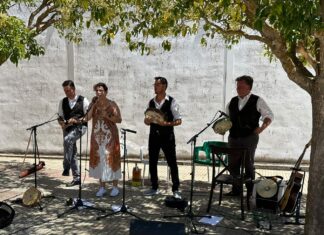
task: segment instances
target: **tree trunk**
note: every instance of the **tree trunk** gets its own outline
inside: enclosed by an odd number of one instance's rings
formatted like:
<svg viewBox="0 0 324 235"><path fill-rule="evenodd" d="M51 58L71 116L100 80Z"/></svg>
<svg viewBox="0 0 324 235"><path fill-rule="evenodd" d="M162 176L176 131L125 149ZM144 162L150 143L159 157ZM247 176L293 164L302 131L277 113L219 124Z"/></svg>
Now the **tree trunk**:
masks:
<svg viewBox="0 0 324 235"><path fill-rule="evenodd" d="M313 116L312 141L309 173L308 192L307 198L306 219L305 234L310 235L317 235L323 234L324 228L324 154L324 80L324 34L322 33L318 37L320 44L319 56L320 60L320 73L314 82L311 93Z"/></svg>

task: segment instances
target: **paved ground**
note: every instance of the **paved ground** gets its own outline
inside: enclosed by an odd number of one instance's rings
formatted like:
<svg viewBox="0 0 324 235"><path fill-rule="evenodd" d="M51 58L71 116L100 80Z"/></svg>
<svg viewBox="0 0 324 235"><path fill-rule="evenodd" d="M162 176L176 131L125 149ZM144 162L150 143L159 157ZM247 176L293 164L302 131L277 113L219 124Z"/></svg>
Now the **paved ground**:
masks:
<svg viewBox="0 0 324 235"><path fill-rule="evenodd" d="M33 159L28 159L26 164L22 165L22 159L4 156L0 156L0 201L4 201L13 207L16 213L14 220L8 227L0 230L0 234L96 234L102 234L123 235L130 234L130 223L135 217L131 214L120 212L97 221L97 217L111 212L112 205L121 205L123 201L123 193L114 198L107 196L98 199L95 194L98 189L98 182L86 176L83 180L81 195L82 201L92 203L95 208L105 209L105 212L80 207L76 210L67 211L72 206L67 206L66 202L71 198L79 198L79 191L77 186L70 188L65 187L65 183L69 182L71 177L62 177L62 161L55 159L45 159L45 169L38 171L37 184L39 189L42 193L41 203L42 211L39 206L27 207L22 205L21 200L27 189L35 184L34 174L19 180L18 176L20 171L27 168ZM191 213L187 209L184 213L177 209L169 208L164 205L164 198L172 193L169 184L166 180L166 169L163 165L159 169L162 194L152 197L146 197L142 194L149 186L131 187L129 177L134 164L129 162L126 172L125 203L128 207L128 211L146 221L153 221L185 224L187 234L195 234L191 231L193 223L199 232L205 230L205 234L224 234L228 235L249 234L303 234L303 226L285 224L290 221L295 222L294 218L286 218L259 208L247 212L243 222L240 216L239 198L224 198L221 206L217 205L218 189L215 189L214 201L209 215L224 217L217 225L206 225L198 222L199 218L192 215L207 215L206 211L209 194L210 184L208 180L207 167L195 166L195 178ZM190 199L191 178L190 173L192 169L190 165L179 165L182 193L185 198ZM280 175L288 180L290 171L258 170L262 175ZM302 199L301 215L305 210L305 192ZM58 215L66 211L68 212L58 219ZM170 218L163 218L167 215L177 216ZM139 163L139 167L143 169L143 165ZM258 228L257 224L265 227ZM84 166L89 164L83 161ZM168 232L167 235L173 234L173 232ZM271 229L267 226L271 223ZM83 170L82 174L87 171Z"/></svg>

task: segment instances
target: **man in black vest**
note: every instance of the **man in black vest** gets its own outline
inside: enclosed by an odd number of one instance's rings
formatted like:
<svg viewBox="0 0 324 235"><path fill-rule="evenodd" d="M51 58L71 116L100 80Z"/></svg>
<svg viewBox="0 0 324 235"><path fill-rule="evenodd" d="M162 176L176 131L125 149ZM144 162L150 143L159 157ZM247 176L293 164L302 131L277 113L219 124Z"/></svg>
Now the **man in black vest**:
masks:
<svg viewBox="0 0 324 235"><path fill-rule="evenodd" d="M253 187L252 180L255 179L254 160L255 152L259 139L259 134L263 131L270 125L274 118L274 116L271 110L264 100L260 97L251 93L251 91L253 84L253 78L246 75L236 78L236 87L238 96L233 97L227 106L226 110L232 122L232 125L228 139L229 147L247 148L248 152L244 163L246 179L251 179L251 181L247 181L246 185L248 194L250 197ZM235 156L231 156L229 159L229 166L230 174L239 179L240 173L241 159ZM225 195L234 196L240 195L242 188L240 187L239 180L233 185L232 191ZM263 123L260 127L259 125L260 117Z"/></svg>
<svg viewBox="0 0 324 235"><path fill-rule="evenodd" d="M155 195L159 193L158 188L158 179L157 166L160 149L162 149L171 172L172 184L173 182L172 188L173 194L175 198L181 198L179 191L179 179L177 162L176 155L176 148L174 130L174 126L181 125L182 121L178 105L174 98L166 94L166 91L168 84L167 80L163 77L155 77L154 90L156 95L155 98L151 99L148 105L149 108L154 108L162 111L165 117L165 121L160 121L157 123L150 118L145 117L144 122L146 125L150 125L149 146L149 168L151 179L151 189L145 192L144 195L149 196Z"/></svg>
<svg viewBox="0 0 324 235"><path fill-rule="evenodd" d="M69 176L70 168L72 171L73 179L71 183L67 184L67 186L72 186L80 184L80 171L78 162L76 141L85 133L87 129L87 123L80 124L80 119L84 116L87 111L89 105L89 101L84 96L76 95L74 82L70 80L67 80L63 82L62 86L66 95L66 97L61 100L59 104L58 113L60 117L59 122L61 126L63 131L64 141L64 150L63 171L62 176Z"/></svg>

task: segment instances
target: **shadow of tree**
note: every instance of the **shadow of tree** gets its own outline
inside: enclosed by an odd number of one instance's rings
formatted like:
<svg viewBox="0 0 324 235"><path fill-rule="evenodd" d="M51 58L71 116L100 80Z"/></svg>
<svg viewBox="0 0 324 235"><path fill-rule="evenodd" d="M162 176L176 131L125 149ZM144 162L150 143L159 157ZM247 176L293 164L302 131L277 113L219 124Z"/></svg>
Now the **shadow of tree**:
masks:
<svg viewBox="0 0 324 235"><path fill-rule="evenodd" d="M71 208L65 204L71 198L78 198L79 194L78 187L66 188L65 183L72 177L61 177L59 170L51 169L37 172L37 187L43 194L41 201L42 211L39 206L26 207L18 200L30 186L34 186L35 180L32 174L21 181L18 177L20 169L17 164L2 161L0 175L0 200L8 202L14 208L16 215L11 225L1 230L0 234L86 234L109 234L120 235L129 234L129 225L134 216L120 212L97 221L98 216L110 213L112 205L121 205L123 201L122 189L117 197L104 196L102 199L95 196L98 186L97 182L86 177L82 185L81 198L96 207L105 209L106 213L80 207L76 210L72 210L58 218L59 214ZM165 197L171 195L171 188L168 182L161 180L160 187L162 193L153 197L142 196L147 187L132 187L128 180L125 184L125 203L128 207L128 210L144 220L183 223L187 224L187 228L191 227L192 223L197 224L198 229L205 229L205 234L303 234L303 225L286 225L287 218L278 215L256 210L246 211L245 221L241 221L240 199L236 197L229 197L223 198L222 205L218 207L218 192L216 188L210 214L223 217L220 223L215 226L201 224L195 216L207 215L206 210L209 197L210 183L203 181L194 182L191 215L188 211L182 212L177 209L165 207ZM190 202L191 180L186 180L181 182L182 197ZM271 230L257 228L257 219L270 221L272 225ZM302 215L305 211L305 197L302 197ZM164 218L165 215L176 216L171 218ZM294 221L294 217L289 219Z"/></svg>

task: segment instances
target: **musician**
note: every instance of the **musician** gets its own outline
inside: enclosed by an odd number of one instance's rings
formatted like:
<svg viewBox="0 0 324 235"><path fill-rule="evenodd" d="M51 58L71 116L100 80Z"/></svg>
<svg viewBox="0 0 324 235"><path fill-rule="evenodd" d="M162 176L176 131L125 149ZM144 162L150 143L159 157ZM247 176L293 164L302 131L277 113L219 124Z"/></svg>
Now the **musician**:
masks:
<svg viewBox="0 0 324 235"><path fill-rule="evenodd" d="M122 121L120 110L117 104L112 100L107 98L108 88L105 83L98 83L94 85L94 90L96 94L91 103L89 113L85 116L84 121L92 120L91 144L90 147L90 165L89 176L98 179L100 187L96 195L98 197L102 197L107 193L105 188L106 182L112 181L112 189L110 193L111 198L119 195L118 181L121 177L121 163L120 146L118 129L116 124Z"/></svg>
<svg viewBox="0 0 324 235"><path fill-rule="evenodd" d="M171 172L173 197L177 198L181 198L179 191L179 178L176 154L176 150L174 130L174 126L181 125L182 121L181 115L179 111L179 106L174 98L166 94L166 90L168 85L167 79L163 77L155 77L154 89L156 96L148 102L148 108L157 108L165 114L166 120L164 121L160 121L156 125L151 118L145 116L144 123L150 126L149 143L149 168L151 179L151 189L144 192L144 195L149 196L155 195L159 193L158 186L158 176L157 167L160 148L163 151Z"/></svg>
<svg viewBox="0 0 324 235"><path fill-rule="evenodd" d="M270 125L274 118L273 113L265 101L260 97L251 93L253 82L253 78L249 76L246 75L236 78L236 84L237 96L233 97L226 107L226 111L229 116L232 123L233 124L229 132L228 142L230 147L246 148L248 152L245 158L245 175L246 179L252 179L246 184L248 195L250 197L253 187L252 180L255 179L254 160L255 153L259 139L259 135ZM231 175L238 179L240 174L240 169L241 159L235 156L231 156L229 159L229 170ZM231 196L239 196L242 189L239 183L239 179L233 186L231 191L224 195ZM259 126L260 117L263 122L261 126Z"/></svg>
<svg viewBox="0 0 324 235"><path fill-rule="evenodd" d="M84 116L87 111L89 105L89 101L85 97L76 94L74 82L70 80L67 80L62 83L62 86L66 97L62 99L59 103L58 111L59 117L59 123L62 127L64 140L64 150L63 171L62 176L69 176L70 168L72 171L73 179L70 183L66 185L67 187L76 185L80 184L80 171L78 163L77 148L76 141L85 133L87 129L87 123L80 124L80 119Z"/></svg>

